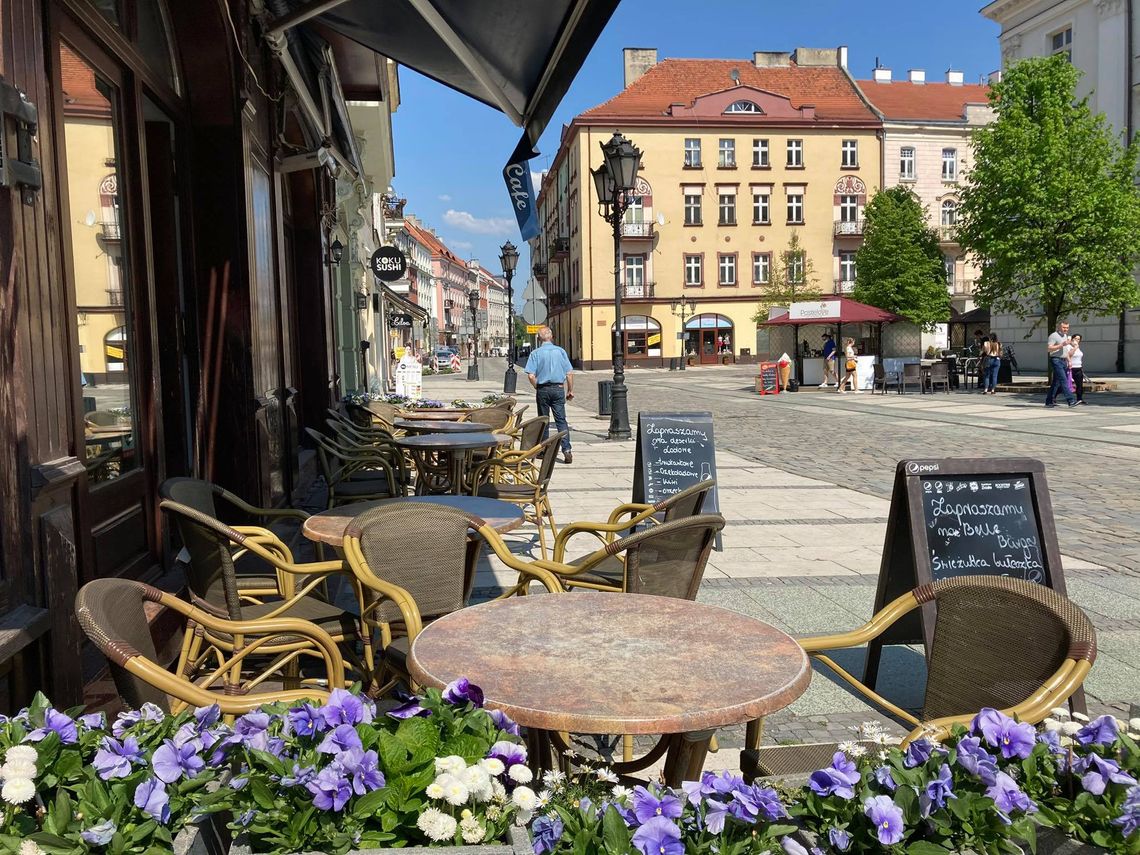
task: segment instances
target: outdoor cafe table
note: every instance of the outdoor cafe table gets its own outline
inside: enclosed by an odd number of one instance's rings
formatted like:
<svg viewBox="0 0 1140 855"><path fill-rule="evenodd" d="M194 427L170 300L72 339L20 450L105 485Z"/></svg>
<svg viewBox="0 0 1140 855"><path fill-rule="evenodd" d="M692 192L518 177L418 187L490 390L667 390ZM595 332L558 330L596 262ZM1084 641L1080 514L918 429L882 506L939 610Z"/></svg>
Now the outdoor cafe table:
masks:
<svg viewBox="0 0 1140 855"><path fill-rule="evenodd" d="M347 528L358 516L374 508L413 502L442 505L458 509L473 519L485 522L499 532L508 532L521 525L524 520L523 512L517 505L499 500L481 497L447 495L402 497L361 502L343 505L313 515L304 521L302 532L306 538L340 548Z"/></svg>
<svg viewBox="0 0 1140 855"><path fill-rule="evenodd" d="M446 434L429 434L403 437L396 439L396 444L410 452L415 463L416 473L416 495L450 492L458 496L461 492L464 470L473 450L487 450L513 442L510 436L482 432L478 433Z"/></svg>
<svg viewBox="0 0 1140 855"><path fill-rule="evenodd" d="M446 433L465 433L486 432L487 425L477 422L465 422L450 420L428 420L398 419L392 424L396 428L402 429L409 434Z"/></svg>
<svg viewBox="0 0 1140 855"><path fill-rule="evenodd" d="M422 421L440 421L445 420L449 421L456 420L459 416L469 414L471 409L437 408L403 411L399 412L399 419Z"/></svg>
<svg viewBox="0 0 1140 855"><path fill-rule="evenodd" d="M419 632L407 657L411 675L421 685L440 688L463 676L482 689L487 707L500 710L527 728L532 767L549 769L551 745L559 745L558 733L670 735L664 769L667 786L698 779L714 729L755 720L786 707L804 692L812 675L806 653L790 636L764 622L732 611L691 601L638 594L571 593L520 597L479 604L440 618Z"/></svg>

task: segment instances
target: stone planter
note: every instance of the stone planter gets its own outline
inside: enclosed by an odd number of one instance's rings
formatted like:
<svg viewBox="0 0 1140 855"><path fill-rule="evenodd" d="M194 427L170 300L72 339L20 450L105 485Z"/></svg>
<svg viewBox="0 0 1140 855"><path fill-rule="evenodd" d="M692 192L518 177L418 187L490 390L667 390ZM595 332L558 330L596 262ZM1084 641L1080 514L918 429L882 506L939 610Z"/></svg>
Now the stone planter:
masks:
<svg viewBox="0 0 1140 855"><path fill-rule="evenodd" d="M174 842L174 855L252 855L252 850L241 836L229 842L230 832L225 827L225 822L212 819L208 819L199 826L186 829L178 834ZM533 850L525 829L511 827L508 831L508 842L466 846L442 847L407 847L398 850L409 855L438 855L443 852L459 855L532 855ZM350 855L367 855L396 850L392 849L351 850ZM309 851L297 855L324 855L318 852Z"/></svg>

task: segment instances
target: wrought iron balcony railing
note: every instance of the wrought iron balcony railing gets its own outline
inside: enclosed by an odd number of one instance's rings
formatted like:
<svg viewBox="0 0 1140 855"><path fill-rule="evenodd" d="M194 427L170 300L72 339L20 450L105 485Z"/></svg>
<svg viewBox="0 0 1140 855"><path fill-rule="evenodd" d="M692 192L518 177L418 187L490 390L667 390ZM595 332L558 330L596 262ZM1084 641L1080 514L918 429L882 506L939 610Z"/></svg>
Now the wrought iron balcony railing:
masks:
<svg viewBox="0 0 1140 855"><path fill-rule="evenodd" d="M646 222L622 222L622 237L628 239L653 239L655 222L650 221Z"/></svg>
<svg viewBox="0 0 1140 855"><path fill-rule="evenodd" d="M654 297L655 287L655 282L637 282L639 283L623 284L622 289L622 295L624 299L648 299Z"/></svg>
<svg viewBox="0 0 1140 855"><path fill-rule="evenodd" d="M834 227L834 235L838 237L843 236L862 236L864 229L864 220L840 220L835 222Z"/></svg>

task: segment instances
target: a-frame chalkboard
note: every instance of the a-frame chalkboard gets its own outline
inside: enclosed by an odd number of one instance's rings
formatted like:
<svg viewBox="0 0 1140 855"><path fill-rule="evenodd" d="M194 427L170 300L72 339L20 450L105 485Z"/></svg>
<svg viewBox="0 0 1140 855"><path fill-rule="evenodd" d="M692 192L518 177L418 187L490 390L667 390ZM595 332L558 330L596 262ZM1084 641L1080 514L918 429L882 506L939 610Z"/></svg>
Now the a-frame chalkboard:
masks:
<svg viewBox="0 0 1140 855"><path fill-rule="evenodd" d="M897 465L874 609L875 613L901 595L923 584L955 576L978 575L1005 575L1040 583L1065 595L1065 586L1050 497L1042 461L1023 458L974 458L956 459L904 460ZM923 643L929 656L935 624L935 604L929 603L905 616L868 645L864 684L874 688L883 645ZM1074 696L1083 707L1083 694Z"/></svg>

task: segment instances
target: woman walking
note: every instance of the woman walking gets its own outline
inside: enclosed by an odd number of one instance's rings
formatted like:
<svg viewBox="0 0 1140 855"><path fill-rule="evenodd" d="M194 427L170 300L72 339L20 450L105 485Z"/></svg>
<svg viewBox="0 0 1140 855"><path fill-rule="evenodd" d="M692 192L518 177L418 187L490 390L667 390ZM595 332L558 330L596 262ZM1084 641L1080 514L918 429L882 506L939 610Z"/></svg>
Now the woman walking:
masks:
<svg viewBox="0 0 1140 855"><path fill-rule="evenodd" d="M1084 390L1083 355L1081 348L1082 335L1074 334L1071 338L1071 348L1068 354L1068 358L1073 388L1076 398L1077 404L1085 404L1083 397Z"/></svg>
<svg viewBox="0 0 1140 855"><path fill-rule="evenodd" d="M837 392L845 394L848 380L850 380L852 389L857 393L859 392L856 375L857 367L857 361L853 338L847 338L845 341L845 354L844 369L845 373L838 385Z"/></svg>
<svg viewBox="0 0 1140 855"><path fill-rule="evenodd" d="M989 339L983 343L983 362L984 394L996 394L996 389L1001 360L1002 348L1001 344L996 333L991 332Z"/></svg>

